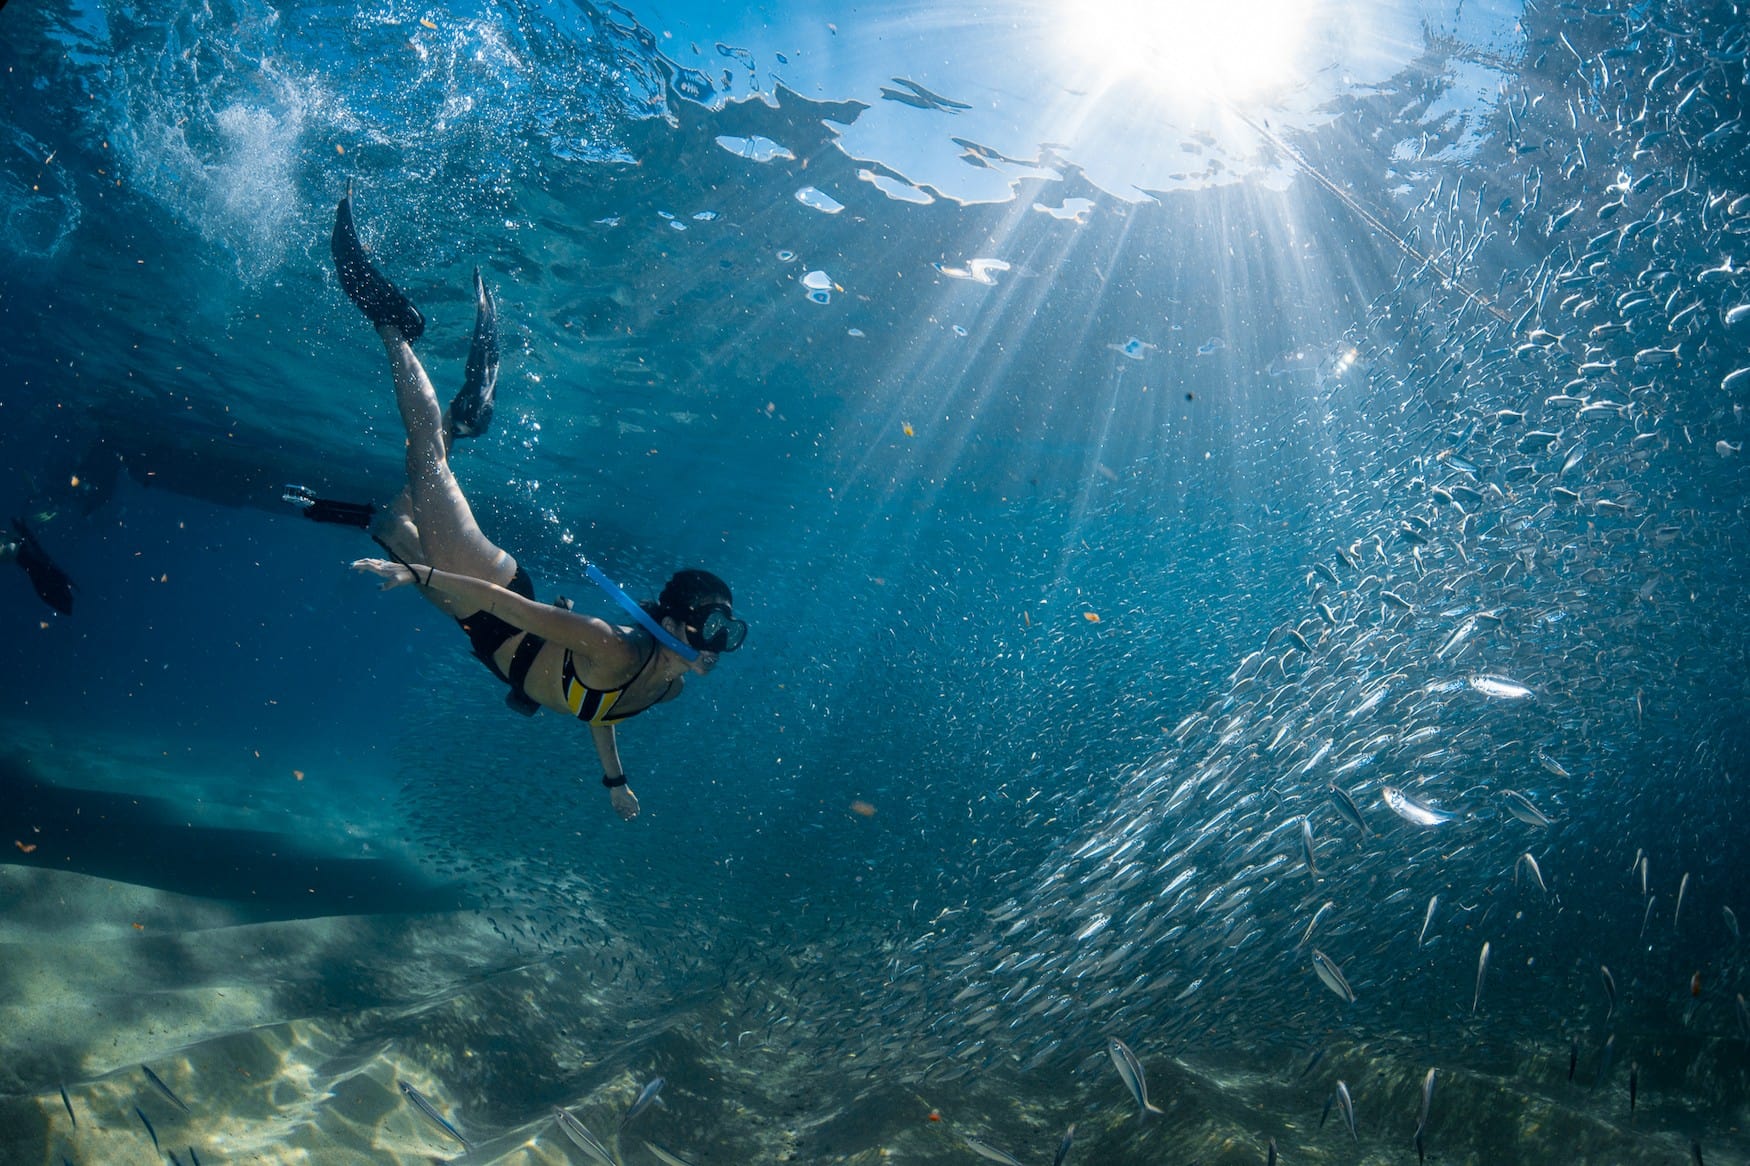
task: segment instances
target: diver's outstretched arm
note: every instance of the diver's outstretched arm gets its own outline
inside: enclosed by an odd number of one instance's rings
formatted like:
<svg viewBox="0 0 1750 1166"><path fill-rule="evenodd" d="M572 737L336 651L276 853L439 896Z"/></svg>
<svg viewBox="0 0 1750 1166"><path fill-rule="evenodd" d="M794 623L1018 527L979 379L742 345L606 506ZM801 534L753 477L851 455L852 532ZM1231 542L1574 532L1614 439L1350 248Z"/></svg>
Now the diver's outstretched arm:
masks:
<svg viewBox="0 0 1750 1166"><path fill-rule="evenodd" d="M615 729L613 725L591 725L592 736L603 770L603 783L607 788L613 808L622 819L629 821L639 813L639 803L626 781L626 776L618 755Z"/></svg>
<svg viewBox="0 0 1750 1166"><path fill-rule="evenodd" d="M383 559L369 558L354 561L352 569L381 577L384 591L411 583L458 601L457 607L485 611L518 628L570 648L590 660L630 667L637 662L617 631L603 620L550 604L534 601L494 583L417 563L398 563Z"/></svg>

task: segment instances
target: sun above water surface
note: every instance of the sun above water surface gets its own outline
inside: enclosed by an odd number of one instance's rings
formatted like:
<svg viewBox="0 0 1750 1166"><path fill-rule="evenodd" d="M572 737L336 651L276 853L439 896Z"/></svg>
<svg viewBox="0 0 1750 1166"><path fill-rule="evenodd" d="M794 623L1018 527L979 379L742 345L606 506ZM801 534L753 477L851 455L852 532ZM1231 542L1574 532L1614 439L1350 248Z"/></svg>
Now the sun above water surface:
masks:
<svg viewBox="0 0 1750 1166"><path fill-rule="evenodd" d="M1102 69L1110 83L1137 81L1176 99L1239 102L1258 99L1295 84L1295 69L1313 0L1079 0L1063 8L1064 41L1076 56Z"/></svg>

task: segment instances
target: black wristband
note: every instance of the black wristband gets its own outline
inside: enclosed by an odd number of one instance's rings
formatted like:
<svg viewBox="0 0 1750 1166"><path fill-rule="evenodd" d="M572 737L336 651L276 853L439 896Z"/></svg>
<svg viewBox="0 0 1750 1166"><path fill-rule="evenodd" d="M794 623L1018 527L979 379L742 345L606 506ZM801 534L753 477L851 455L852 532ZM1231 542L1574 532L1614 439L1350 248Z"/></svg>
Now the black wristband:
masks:
<svg viewBox="0 0 1750 1166"><path fill-rule="evenodd" d="M628 779L626 775L622 774L617 777L612 777L604 774L602 780L603 786L610 789L621 787L627 785Z"/></svg>

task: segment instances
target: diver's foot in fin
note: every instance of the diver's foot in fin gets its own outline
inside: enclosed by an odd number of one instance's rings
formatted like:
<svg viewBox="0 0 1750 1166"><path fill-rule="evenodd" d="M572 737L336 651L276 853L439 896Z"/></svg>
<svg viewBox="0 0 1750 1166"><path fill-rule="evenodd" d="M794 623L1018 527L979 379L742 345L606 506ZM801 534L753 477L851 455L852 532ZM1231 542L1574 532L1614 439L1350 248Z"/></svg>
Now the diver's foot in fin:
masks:
<svg viewBox="0 0 1750 1166"><path fill-rule="evenodd" d="M53 609L63 615L71 615L73 595L76 586L71 579L47 554L23 518L13 518L13 526L17 534L16 562L26 573L39 597Z"/></svg>
<svg viewBox="0 0 1750 1166"><path fill-rule="evenodd" d="M375 506L367 503L355 503L315 497L307 488L299 486L288 486L282 499L300 508L305 517L314 521L355 527L361 529L370 529L376 510Z"/></svg>
<svg viewBox="0 0 1750 1166"><path fill-rule="evenodd" d="M464 385L450 404L446 416L451 438L467 438L481 436L487 432L494 409L494 394L500 359L495 303L477 268L474 274L477 309L477 316L465 373Z"/></svg>
<svg viewBox="0 0 1750 1166"><path fill-rule="evenodd" d="M367 530L371 527L376 509L373 504L364 504L317 498L312 500L310 505L304 509L304 516L314 521L349 526Z"/></svg>
<svg viewBox="0 0 1750 1166"><path fill-rule="evenodd" d="M352 191L349 183L347 194L338 204L331 242L331 248L338 278L344 291L372 324L378 328L393 327L410 343L419 339L424 329L423 317L411 300L373 266L358 239L352 216Z"/></svg>

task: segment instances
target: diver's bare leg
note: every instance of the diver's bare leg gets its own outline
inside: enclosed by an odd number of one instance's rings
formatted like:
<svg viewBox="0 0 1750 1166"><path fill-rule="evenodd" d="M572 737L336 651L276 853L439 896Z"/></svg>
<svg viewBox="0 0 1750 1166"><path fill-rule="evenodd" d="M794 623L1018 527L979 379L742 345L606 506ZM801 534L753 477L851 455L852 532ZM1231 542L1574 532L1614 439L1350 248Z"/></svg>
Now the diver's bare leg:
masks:
<svg viewBox="0 0 1750 1166"><path fill-rule="evenodd" d="M420 540L418 529L412 519L410 490L404 488L389 508L379 513L373 520L369 529L372 537L400 561L412 563L430 561Z"/></svg>
<svg viewBox="0 0 1750 1166"><path fill-rule="evenodd" d="M483 535L449 464L443 413L434 390L412 347L392 325L379 328L393 372L397 402L407 434L406 461L410 518L427 565L505 585L515 576L517 565L514 558Z"/></svg>
<svg viewBox="0 0 1750 1166"><path fill-rule="evenodd" d="M413 518L413 502L411 486L405 486L390 504L377 512L368 527L371 537L393 557L401 562L430 564L431 558L421 542L419 530ZM446 456L453 447L453 432L446 413L444 421L444 444ZM0 561L4 560L4 548L0 546Z"/></svg>

